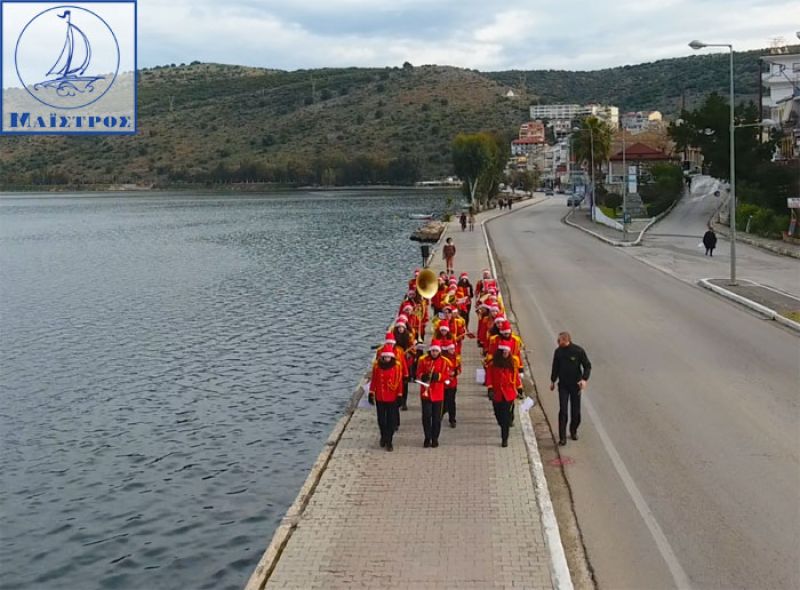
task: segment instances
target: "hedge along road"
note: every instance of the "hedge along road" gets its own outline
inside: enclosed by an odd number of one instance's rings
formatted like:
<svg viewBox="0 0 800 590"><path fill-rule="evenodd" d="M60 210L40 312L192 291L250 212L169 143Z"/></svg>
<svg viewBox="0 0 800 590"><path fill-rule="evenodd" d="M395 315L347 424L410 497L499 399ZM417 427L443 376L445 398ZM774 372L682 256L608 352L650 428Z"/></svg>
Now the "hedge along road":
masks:
<svg viewBox="0 0 800 590"><path fill-rule="evenodd" d="M544 410L553 424L557 423L557 399L547 388L556 330L570 330L576 342L586 347L595 369L586 395L581 441L571 442L560 452L575 461L565 467L588 555L600 588L668 588L672 587L777 588L799 587L800 507L797 494L800 488L798 378L799 337L765 320L638 261L623 250L602 246L592 237L561 224L565 200L557 199L494 221L487 226L510 289L512 304L529 348Z"/></svg>

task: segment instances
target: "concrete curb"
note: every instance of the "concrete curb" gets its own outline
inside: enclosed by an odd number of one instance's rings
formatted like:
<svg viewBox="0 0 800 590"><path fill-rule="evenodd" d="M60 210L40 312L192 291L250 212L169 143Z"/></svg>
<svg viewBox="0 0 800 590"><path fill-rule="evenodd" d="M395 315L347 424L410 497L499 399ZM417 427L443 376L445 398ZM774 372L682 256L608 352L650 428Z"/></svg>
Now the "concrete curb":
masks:
<svg viewBox="0 0 800 590"><path fill-rule="evenodd" d="M768 319L773 320L786 327L796 332L800 333L800 323L794 321L780 314L774 310L744 297L724 288L710 282L712 279L702 279L697 282L701 286L716 293L721 296L740 304L764 316Z"/></svg>
<svg viewBox="0 0 800 590"><path fill-rule="evenodd" d="M613 240L602 235L587 229L579 225L569 221L569 217L574 213L574 209L567 214L562 220L565 224L579 229L615 247L625 247L640 246L645 233L654 225L660 221L670 213L677 205L685 195L678 199L667 209L650 220L646 226L641 230L638 237L633 242L624 242Z"/></svg>
<svg viewBox="0 0 800 590"><path fill-rule="evenodd" d="M364 393L363 388L367 380L366 374L361 379L349 402L344 416L339 419L326 441L309 474L293 503L287 511L278 527L274 532L271 542L262 556L243 590L263 590L276 566L281 555L303 515L330 460L346 428L355 412L359 400Z"/></svg>
<svg viewBox="0 0 800 590"><path fill-rule="evenodd" d="M610 245L617 247L630 247L639 245L645 230L649 228L649 225L640 232L639 236L635 241L629 242L622 242L615 240L613 240L573 222L569 218L574 214L574 209L562 217L562 222L569 226L576 228Z"/></svg>
<svg viewBox="0 0 800 590"><path fill-rule="evenodd" d="M532 422L528 412L519 412L520 424L528 455L531 474L534 484L545 540L550 557L549 565L552 585L555 590L573 590L573 585L554 509L550 495L538 446ZM497 272L494 257L488 237L484 219L481 226L493 276L497 277ZM499 215L491 218L501 217Z"/></svg>

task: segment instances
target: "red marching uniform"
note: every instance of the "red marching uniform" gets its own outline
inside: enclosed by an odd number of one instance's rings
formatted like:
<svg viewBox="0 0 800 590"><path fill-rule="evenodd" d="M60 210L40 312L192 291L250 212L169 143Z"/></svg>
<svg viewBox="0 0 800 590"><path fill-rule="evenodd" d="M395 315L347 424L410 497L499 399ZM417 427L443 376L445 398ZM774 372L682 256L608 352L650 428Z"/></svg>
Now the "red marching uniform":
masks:
<svg viewBox="0 0 800 590"><path fill-rule="evenodd" d="M520 363L511 353L514 341L508 340L501 340L497 346L496 355L487 367L486 385L489 389L490 398L492 399L495 416L501 431L502 446L506 447L508 443L509 431L513 416L514 406L514 401L517 396L517 390L523 386L519 373Z"/></svg>
<svg viewBox="0 0 800 590"><path fill-rule="evenodd" d="M389 451L393 451L392 438L397 426L397 422L399 418L398 405L398 399L402 396L404 376L403 364L397 356L392 345L387 344L380 351L378 356L379 360L374 363L370 382L369 393L370 402L375 404L377 408L377 417L381 437L380 441L381 447L385 447ZM384 358L388 363L388 367L381 362Z"/></svg>
<svg viewBox="0 0 800 590"><path fill-rule="evenodd" d="M429 352L419 359L417 367L417 379L426 384L420 386L420 390L422 414L422 421L425 439L423 447L438 448L438 440L441 428L442 408L445 397L445 382L451 379L454 366L452 362L441 354L443 344L438 340L432 340Z"/></svg>
<svg viewBox="0 0 800 590"><path fill-rule="evenodd" d="M420 384L420 396L424 399L428 399L433 402L442 402L444 399L444 390L445 386L444 381L450 379L453 368L453 363L440 354L435 360L429 354L425 354L419 360L417 366L417 379L426 383L430 383L429 388ZM431 382L431 377L435 377L435 381Z"/></svg>

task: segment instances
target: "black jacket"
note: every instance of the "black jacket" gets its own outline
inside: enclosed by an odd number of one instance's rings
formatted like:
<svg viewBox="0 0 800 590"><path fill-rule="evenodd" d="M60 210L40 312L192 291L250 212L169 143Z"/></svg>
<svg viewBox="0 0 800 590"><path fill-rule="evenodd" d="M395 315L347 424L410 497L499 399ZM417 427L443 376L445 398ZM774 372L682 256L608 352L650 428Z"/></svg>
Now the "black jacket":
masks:
<svg viewBox="0 0 800 590"><path fill-rule="evenodd" d="M704 235L702 241L705 247L712 249L716 246L717 241L717 237L714 231L708 230Z"/></svg>
<svg viewBox="0 0 800 590"><path fill-rule="evenodd" d="M572 343L565 348L557 347L554 353L551 375L551 382L558 381L560 385L567 386L575 386L581 379L588 380L591 372L591 364L584 350L578 345Z"/></svg>

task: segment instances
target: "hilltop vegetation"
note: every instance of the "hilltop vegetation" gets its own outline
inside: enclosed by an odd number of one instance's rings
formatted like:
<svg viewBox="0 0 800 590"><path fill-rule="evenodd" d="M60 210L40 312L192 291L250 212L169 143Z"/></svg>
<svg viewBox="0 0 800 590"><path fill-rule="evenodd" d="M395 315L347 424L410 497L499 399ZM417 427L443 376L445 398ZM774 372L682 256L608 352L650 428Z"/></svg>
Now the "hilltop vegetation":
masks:
<svg viewBox="0 0 800 590"><path fill-rule="evenodd" d="M486 74L498 82L516 88L521 88L541 103L554 102L615 104L622 111L659 110L668 115L676 114L681 109L681 101L685 98L687 108L698 106L709 93L716 92L727 96L729 84L729 57L727 53L699 53L688 57L666 59L648 63L584 72L545 70L524 71L514 70ZM768 49L734 53L734 80L738 102L757 101L760 76L759 57L767 54ZM800 53L800 45L787 48L792 53Z"/></svg>
<svg viewBox="0 0 800 590"><path fill-rule="evenodd" d="M452 174L451 141L458 133L493 132L510 139L528 115L528 106L534 101L610 102L624 109L656 109L673 112L683 87L691 98L727 87L726 56L704 55L592 72L526 72L524 88L520 88L521 71L485 73L445 66L328 69L285 71L194 62L142 70L139 80L139 135L127 137L8 137L0 141L0 185L6 187L31 185L140 183L162 185L186 183L257 182L348 184L384 182L401 183ZM736 55L740 90L749 99L757 90L757 52ZM510 87L517 93L513 99L504 97Z"/></svg>

